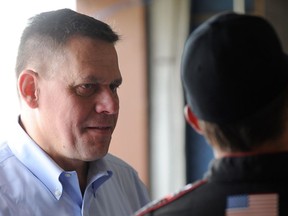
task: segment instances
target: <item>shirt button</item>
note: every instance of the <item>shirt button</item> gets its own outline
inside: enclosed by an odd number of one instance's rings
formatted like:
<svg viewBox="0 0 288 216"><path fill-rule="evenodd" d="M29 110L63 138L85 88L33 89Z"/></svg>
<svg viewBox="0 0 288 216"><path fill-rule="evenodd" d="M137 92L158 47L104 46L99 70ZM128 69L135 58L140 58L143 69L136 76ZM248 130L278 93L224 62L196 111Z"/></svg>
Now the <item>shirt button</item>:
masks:
<svg viewBox="0 0 288 216"><path fill-rule="evenodd" d="M54 193L57 198L59 198L61 195L62 194L60 190L58 189L56 189L55 193Z"/></svg>
<svg viewBox="0 0 288 216"><path fill-rule="evenodd" d="M65 176L69 178L70 176L71 178L71 174L69 173L65 173Z"/></svg>

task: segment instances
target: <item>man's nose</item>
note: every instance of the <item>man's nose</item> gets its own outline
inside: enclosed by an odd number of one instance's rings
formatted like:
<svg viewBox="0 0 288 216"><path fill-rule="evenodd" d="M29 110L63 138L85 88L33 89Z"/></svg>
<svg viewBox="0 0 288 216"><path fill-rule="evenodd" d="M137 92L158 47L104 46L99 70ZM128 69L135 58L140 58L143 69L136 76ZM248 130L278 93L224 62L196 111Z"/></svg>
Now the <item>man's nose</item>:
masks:
<svg viewBox="0 0 288 216"><path fill-rule="evenodd" d="M97 93L96 100L95 109L97 113L98 113L117 114L119 110L119 100L117 92L110 91L112 90L110 89L103 89L98 95Z"/></svg>

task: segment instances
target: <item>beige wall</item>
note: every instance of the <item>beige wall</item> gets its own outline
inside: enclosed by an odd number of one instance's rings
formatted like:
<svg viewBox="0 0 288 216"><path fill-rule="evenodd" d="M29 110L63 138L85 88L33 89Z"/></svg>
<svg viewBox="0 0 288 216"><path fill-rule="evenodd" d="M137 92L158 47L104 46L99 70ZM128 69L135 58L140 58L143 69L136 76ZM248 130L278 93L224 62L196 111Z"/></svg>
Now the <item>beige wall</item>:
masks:
<svg viewBox="0 0 288 216"><path fill-rule="evenodd" d="M123 77L123 85L119 88L120 106L120 114L117 127L113 135L110 152L120 157L133 166L138 172L141 178L147 186L149 185L148 178L148 134L147 130L148 120L147 112L148 114L147 83L147 75L145 25L145 9L143 5L131 1L119 0L77 0L77 11L93 16L110 24L115 31L120 34L122 39L117 43L116 48L118 53L120 69Z"/></svg>

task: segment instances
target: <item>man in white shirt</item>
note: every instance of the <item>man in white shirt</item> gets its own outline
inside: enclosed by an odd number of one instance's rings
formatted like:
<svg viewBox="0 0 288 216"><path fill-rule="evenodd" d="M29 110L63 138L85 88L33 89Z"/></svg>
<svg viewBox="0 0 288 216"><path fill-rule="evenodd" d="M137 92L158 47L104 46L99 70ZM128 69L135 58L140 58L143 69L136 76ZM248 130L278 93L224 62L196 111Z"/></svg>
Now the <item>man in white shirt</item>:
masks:
<svg viewBox="0 0 288 216"><path fill-rule="evenodd" d="M121 160L107 153L112 135L117 121L119 110L119 100L117 92L117 88L121 85L122 79L118 64L117 54L114 46L120 37L106 24L93 18L68 9L63 9L39 14L32 18L22 35L17 57L16 70L18 82L18 89L21 105L21 111L17 124L11 131L12 136L0 146L0 215L42 215L79 215L126 216L131 214L149 201L147 190L134 169Z"/></svg>

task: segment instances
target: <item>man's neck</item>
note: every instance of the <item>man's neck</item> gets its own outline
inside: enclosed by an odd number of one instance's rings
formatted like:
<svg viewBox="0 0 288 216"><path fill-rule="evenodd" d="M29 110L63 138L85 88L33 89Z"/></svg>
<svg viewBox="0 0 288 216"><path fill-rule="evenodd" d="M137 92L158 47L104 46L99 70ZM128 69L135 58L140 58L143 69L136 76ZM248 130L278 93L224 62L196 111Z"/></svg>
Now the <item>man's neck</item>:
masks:
<svg viewBox="0 0 288 216"><path fill-rule="evenodd" d="M55 161L63 170L68 171L76 171L78 177L79 185L80 188L83 196L84 193L87 185L88 178L89 162L79 161L78 160L73 162L73 161L66 162L62 161L59 161L55 160Z"/></svg>

